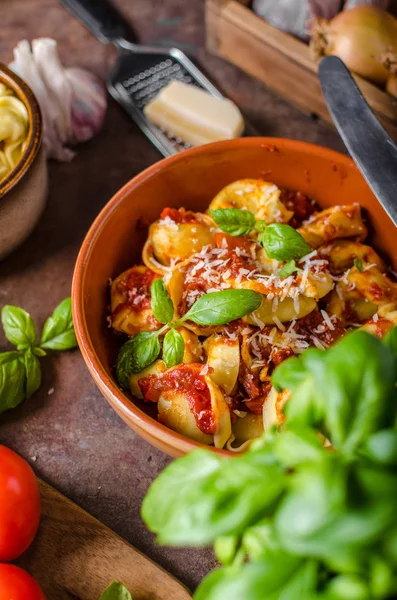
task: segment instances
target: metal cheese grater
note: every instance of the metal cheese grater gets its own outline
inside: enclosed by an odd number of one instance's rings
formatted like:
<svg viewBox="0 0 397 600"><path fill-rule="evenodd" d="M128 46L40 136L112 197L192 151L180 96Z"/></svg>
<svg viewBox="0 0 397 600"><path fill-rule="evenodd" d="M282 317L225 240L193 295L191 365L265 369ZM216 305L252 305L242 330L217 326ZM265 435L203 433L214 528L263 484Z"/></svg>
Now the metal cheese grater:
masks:
<svg viewBox="0 0 397 600"><path fill-rule="evenodd" d="M175 48L166 49L138 44L134 34L129 25L109 0L61 0L62 4L66 7L103 43L111 43L118 49L118 57L108 77L107 86L110 93L124 108L150 140L166 158L188 147L181 139L172 136L149 121L144 115L143 108L160 90L172 80L176 79L202 88L220 99L222 95L183 52Z"/></svg>

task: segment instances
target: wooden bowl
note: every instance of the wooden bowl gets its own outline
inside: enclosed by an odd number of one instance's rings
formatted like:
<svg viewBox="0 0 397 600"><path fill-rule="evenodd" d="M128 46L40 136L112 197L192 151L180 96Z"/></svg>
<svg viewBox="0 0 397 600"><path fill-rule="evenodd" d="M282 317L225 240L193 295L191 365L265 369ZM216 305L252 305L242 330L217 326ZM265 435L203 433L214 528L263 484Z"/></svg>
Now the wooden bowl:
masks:
<svg viewBox="0 0 397 600"><path fill-rule="evenodd" d="M47 165L44 150L42 146L42 119L40 109L34 94L24 81L4 65L0 64L0 82L14 91L15 95L23 102L28 111L29 125L26 147L22 155L12 171L4 178L0 180L0 260L15 249L25 240L35 227L44 209L46 203L48 186Z"/></svg>
<svg viewBox="0 0 397 600"><path fill-rule="evenodd" d="M140 217L150 222L158 218L161 211L165 206L178 207L182 206L197 211L204 211L215 194L224 186L240 178L263 178L289 190L299 190L317 200L322 207L359 202L367 211L371 227L371 242L397 270L397 231L378 203L351 159L328 149L297 141L267 138L242 138L197 147L156 163L131 180L113 197L96 218L84 241L78 257L74 273L72 294L74 318L78 342L89 370L98 387L110 404L129 426L145 439L171 456L178 456L202 445L170 430L156 420L153 405L128 396L118 388L113 371L117 350L122 340L108 329L106 320L109 302L108 280L141 260L141 252L147 233ZM212 449L219 454L231 455L228 451Z"/></svg>

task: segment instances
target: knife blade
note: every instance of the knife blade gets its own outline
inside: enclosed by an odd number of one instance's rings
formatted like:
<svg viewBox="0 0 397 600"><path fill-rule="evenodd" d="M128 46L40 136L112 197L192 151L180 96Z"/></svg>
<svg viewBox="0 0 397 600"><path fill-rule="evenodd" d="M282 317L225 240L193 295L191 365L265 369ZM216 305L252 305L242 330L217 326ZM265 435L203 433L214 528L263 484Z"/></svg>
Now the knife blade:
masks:
<svg viewBox="0 0 397 600"><path fill-rule="evenodd" d="M319 70L320 84L331 116L342 139L351 156L357 165L374 194L392 221L397 227L397 146L389 135L376 118L344 63L337 56L327 56L320 61Z"/></svg>

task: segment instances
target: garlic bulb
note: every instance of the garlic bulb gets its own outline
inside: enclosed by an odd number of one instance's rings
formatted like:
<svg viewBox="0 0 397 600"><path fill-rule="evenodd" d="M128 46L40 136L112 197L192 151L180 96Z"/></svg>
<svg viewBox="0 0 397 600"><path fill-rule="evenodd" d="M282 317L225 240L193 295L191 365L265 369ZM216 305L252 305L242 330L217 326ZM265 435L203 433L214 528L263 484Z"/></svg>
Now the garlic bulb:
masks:
<svg viewBox="0 0 397 600"><path fill-rule="evenodd" d="M98 133L102 127L104 121L107 103L106 92L102 81L89 71L79 68L65 68L59 58L56 41L48 38L34 39L31 46L27 40L21 41L14 49L14 60L10 67L25 80L32 89L36 96L42 112L44 125L44 146L48 158L54 158L61 161L68 161L72 159L75 153L69 147L81 142L86 141Z"/></svg>

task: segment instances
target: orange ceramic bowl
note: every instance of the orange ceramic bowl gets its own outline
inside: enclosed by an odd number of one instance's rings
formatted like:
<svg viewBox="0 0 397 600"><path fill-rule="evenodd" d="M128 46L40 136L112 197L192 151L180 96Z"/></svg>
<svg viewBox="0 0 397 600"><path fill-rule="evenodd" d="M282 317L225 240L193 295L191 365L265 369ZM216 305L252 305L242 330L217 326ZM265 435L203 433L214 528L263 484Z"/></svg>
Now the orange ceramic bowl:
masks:
<svg viewBox="0 0 397 600"><path fill-rule="evenodd" d="M114 376L113 366L121 340L108 329L106 319L109 301L108 281L141 259L141 252L148 231L141 227L141 217L150 222L158 218L163 207L184 207L197 211L204 211L215 194L224 186L240 178L264 178L290 190L299 190L317 200L322 207L358 202L367 210L371 227L371 243L397 268L397 231L378 203L351 159L343 155L321 147L291 140L263 138L242 138L198 147L181 153L156 163L128 182L109 202L95 220L84 241L76 263L72 292L75 327L80 348L89 370L98 387L110 404L129 426L145 439L171 456L178 456L202 445L164 427L156 420L155 407L127 395L119 389ZM217 453L231 455L228 451L212 449Z"/></svg>

